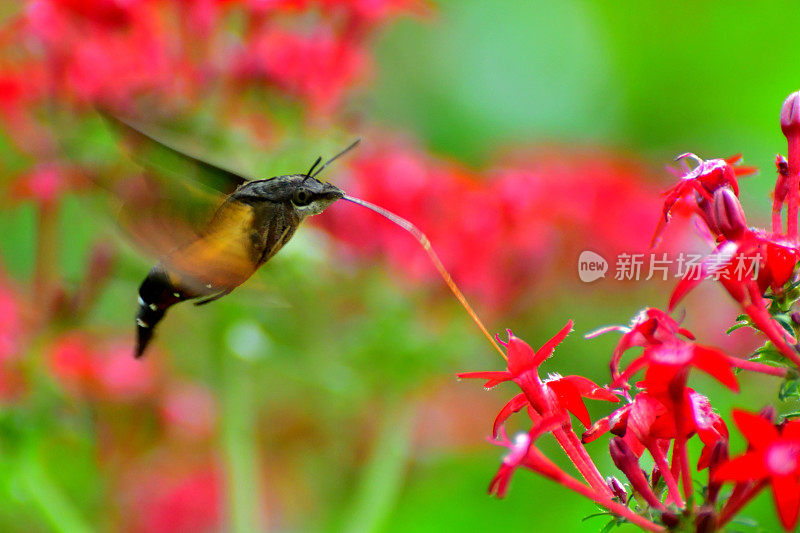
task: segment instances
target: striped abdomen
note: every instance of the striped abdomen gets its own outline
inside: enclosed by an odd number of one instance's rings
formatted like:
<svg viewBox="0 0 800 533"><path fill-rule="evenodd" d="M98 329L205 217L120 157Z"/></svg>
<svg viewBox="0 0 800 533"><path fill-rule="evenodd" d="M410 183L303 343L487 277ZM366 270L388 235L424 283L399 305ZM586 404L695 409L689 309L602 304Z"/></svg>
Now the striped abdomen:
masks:
<svg viewBox="0 0 800 533"><path fill-rule="evenodd" d="M270 258L290 239L300 220L285 212L282 206L263 202L255 206L229 199L220 209L210 223L204 236L172 253L162 262L153 267L139 289L139 305L137 315L137 336L136 357L141 357L153 336L154 328L173 304L201 297L196 305L207 303L227 294L244 282L265 262Z"/></svg>

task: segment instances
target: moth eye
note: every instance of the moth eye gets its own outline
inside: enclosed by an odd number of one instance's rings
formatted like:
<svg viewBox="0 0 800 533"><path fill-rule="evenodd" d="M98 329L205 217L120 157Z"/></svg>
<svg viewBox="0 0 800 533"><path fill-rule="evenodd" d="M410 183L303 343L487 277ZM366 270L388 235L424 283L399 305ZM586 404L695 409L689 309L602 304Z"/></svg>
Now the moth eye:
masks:
<svg viewBox="0 0 800 533"><path fill-rule="evenodd" d="M301 188L296 190L293 194L292 201L296 206L306 206L311 202L312 196L307 190Z"/></svg>

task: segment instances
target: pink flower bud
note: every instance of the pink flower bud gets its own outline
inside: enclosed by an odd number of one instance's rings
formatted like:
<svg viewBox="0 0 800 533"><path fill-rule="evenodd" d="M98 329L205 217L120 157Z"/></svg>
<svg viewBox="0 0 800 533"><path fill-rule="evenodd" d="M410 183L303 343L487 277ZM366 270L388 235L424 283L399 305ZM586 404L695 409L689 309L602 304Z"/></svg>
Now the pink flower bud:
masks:
<svg viewBox="0 0 800 533"><path fill-rule="evenodd" d="M633 490L639 493L651 506L662 509L663 506L653 493L648 483L644 473L639 465L638 459L626 442L621 437L613 437L609 443L609 449L612 460L617 468L623 472L630 483Z"/></svg>
<svg viewBox="0 0 800 533"><path fill-rule="evenodd" d="M782 132L787 138L791 136L800 133L800 92L794 92L787 97L782 106L780 118Z"/></svg>
<svg viewBox="0 0 800 533"><path fill-rule="evenodd" d="M680 517L677 513L670 511L666 511L662 513L661 518L662 522L665 526L669 528L673 528L679 525L680 521Z"/></svg>
<svg viewBox="0 0 800 533"><path fill-rule="evenodd" d="M777 419L777 412L776 408L772 405L767 405L758 412L758 416L763 418L774 424Z"/></svg>
<svg viewBox="0 0 800 533"><path fill-rule="evenodd" d="M717 522L715 510L711 507L704 506L698 511L695 523L695 533L711 533L717 530Z"/></svg>
<svg viewBox="0 0 800 533"><path fill-rule="evenodd" d="M713 209L712 214L715 229L728 240L733 240L738 239L747 228L746 218L740 202L734 193L726 186L715 191L713 198Z"/></svg>
<svg viewBox="0 0 800 533"><path fill-rule="evenodd" d="M615 477L611 476L606 478L606 482L609 487L614 495L619 500L624 503L627 502L627 492L622 483Z"/></svg>
<svg viewBox="0 0 800 533"><path fill-rule="evenodd" d="M709 461L709 470L710 476L707 495L707 501L715 504L723 481L714 479L713 473L719 465L727 462L729 456L727 440L721 439L714 444L712 449Z"/></svg>

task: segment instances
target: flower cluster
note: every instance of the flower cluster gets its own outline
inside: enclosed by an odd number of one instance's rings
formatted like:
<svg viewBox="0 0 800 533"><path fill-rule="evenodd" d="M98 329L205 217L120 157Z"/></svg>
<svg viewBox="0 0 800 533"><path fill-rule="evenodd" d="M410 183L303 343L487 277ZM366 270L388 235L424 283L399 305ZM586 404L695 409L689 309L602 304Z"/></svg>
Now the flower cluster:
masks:
<svg viewBox="0 0 800 533"><path fill-rule="evenodd" d="M796 338L800 328L794 306L800 298L796 269L800 256L797 222L800 192L800 92L788 96L781 114L781 127L789 142L788 156L777 158L778 179L774 194L772 226L769 231L748 226L740 203L738 177L754 171L738 165L739 158L703 160L692 154L681 155L680 182L667 191L652 243L657 244L674 212L695 213L701 231L714 250L698 266L702 275L690 272L678 282L665 309L645 308L626 326L610 326L591 333L586 338L613 332L622 333L610 360L610 383L603 388L581 376L539 378L538 367L573 328L571 321L537 351L515 336L508 337L506 371L461 373L458 377L485 379L487 388L511 380L523 391L502 408L492 427L493 441L509 450L488 490L502 497L516 468L530 469L587 497L607 509L614 523L630 522L648 531L673 530L707 532L722 530L759 492L770 487L781 524L789 531L797 527L800 510L800 421L792 420L792 413L779 417L771 406L758 413L734 409L733 421L749 443L746 452L731 459L728 426L707 397L689 386L689 378L698 371L710 376L735 393L741 388L738 374L741 370L766 374L783 380L779 395L781 399L797 396L800 361ZM768 342L749 357L738 357L697 341L697 337L670 314L706 274L731 270L738 255L756 262L756 268L747 276L715 276L742 311L734 328L749 326L762 333ZM586 450L605 434L610 434L609 454L628 486L615 477L603 477ZM551 433L580 474L582 481L558 467L537 448L536 439ZM503 426L513 413L525 410L532 422L530 431L509 441ZM621 402L622 406L591 424L582 398ZM695 460L690 456L688 442L698 440L703 450ZM578 439L570 414L587 428ZM646 472L641 458L646 454L652 459L653 469ZM785 228L782 216L784 205L787 212Z"/></svg>
<svg viewBox="0 0 800 533"><path fill-rule="evenodd" d="M61 146L59 115L68 109L79 111L100 107L127 114L148 113L152 108L167 116L190 116L202 108L249 129L255 137L276 144L286 133L277 118L259 108L258 99L265 95L297 110L298 117L311 123L329 120L338 113L347 97L369 80L371 69L369 39L375 30L403 14L423 15L429 10L424 0L283 0L266 2L254 0L156 0L140 2L118 2L111 0L37 0L26 3L0 27L0 123L21 153L40 162L39 168L2 167L5 175L19 174L19 180L32 183L18 186L22 195L52 193L74 184L73 172L56 163Z"/></svg>
<svg viewBox="0 0 800 533"><path fill-rule="evenodd" d="M488 308L505 311L547 285L554 275L577 263L576 249L591 241L594 250L608 257L627 251L646 251L648 235L646 229L658 204L654 193L642 178L648 172L637 162L603 153L556 150L524 156L514 153L506 154L483 170L473 170L446 159L429 156L405 143L389 142L356 153L342 180L343 187L353 195L372 202L415 222L429 237L458 284ZM436 282L435 273L415 242L369 213L334 206L320 223L359 257L388 256L389 262L412 280ZM617 212L620 216L608 217L606 212ZM568 199L562 202L551 201L554 197Z"/></svg>
<svg viewBox="0 0 800 533"><path fill-rule="evenodd" d="M10 425L23 425L31 448L63 448L38 443L70 433L69 442L96 439L96 465L107 487L76 491L108 510L99 521L111 527L142 531L191 531L224 529L226 496L215 435L218 431L216 394L197 376L166 367L170 353L138 362L132 358L127 314L124 329L115 329L104 319L98 327L93 316L110 286L118 281L117 246L104 241L86 243L86 267L72 277L60 271L65 247L74 255L84 252L80 237L73 240L66 210L70 193L91 191L86 169L79 166L64 138L65 129L90 127L94 107L128 115L153 116L152 109L171 117L210 117L233 135L244 132L250 141L276 147L300 131L317 134L334 129L349 98L368 83L372 69L371 38L379 28L404 15L425 16L429 8L425 0L30 0L4 10L0 33L0 128L3 138L0 185L4 207L36 213L30 239L35 249L29 287L5 275L5 265L0 266L0 399L3 403L3 458L32 455L8 435ZM76 417L87 411L93 414L80 439L74 439ZM66 416L56 416L52 404L71 406ZM91 132L80 143L95 148ZM47 404L46 416L35 409Z"/></svg>

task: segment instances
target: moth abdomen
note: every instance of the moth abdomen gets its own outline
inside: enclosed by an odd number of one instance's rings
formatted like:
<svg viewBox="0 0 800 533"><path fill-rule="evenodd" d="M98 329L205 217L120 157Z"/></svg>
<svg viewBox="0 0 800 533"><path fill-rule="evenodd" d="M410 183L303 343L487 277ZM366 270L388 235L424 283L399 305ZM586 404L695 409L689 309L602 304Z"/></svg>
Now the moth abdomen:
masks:
<svg viewBox="0 0 800 533"><path fill-rule="evenodd" d="M160 264L152 268L148 275L142 283L139 289L138 307L136 319L137 329L137 339L135 355L138 358L142 356L153 336L155 327L163 318L168 308L177 303L192 297L179 287L175 286L168 275Z"/></svg>

